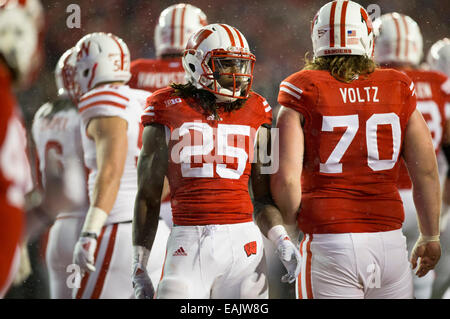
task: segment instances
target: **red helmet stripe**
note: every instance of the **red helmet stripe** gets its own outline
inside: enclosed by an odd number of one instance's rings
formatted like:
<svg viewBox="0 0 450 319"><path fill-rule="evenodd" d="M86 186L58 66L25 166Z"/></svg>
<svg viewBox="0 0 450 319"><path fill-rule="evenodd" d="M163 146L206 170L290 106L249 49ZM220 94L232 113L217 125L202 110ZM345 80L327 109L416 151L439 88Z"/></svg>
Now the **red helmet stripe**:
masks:
<svg viewBox="0 0 450 319"><path fill-rule="evenodd" d="M112 36L112 38L116 43L119 47L119 48L121 55L121 70L123 70L124 66L124 52L122 47L120 43L116 37L114 36Z"/></svg>
<svg viewBox="0 0 450 319"><path fill-rule="evenodd" d="M93 79L95 78L96 70L98 64L96 64L98 63L94 64L92 71L92 73L90 79L88 83L87 89L89 90L93 87L91 87Z"/></svg>
<svg viewBox="0 0 450 319"><path fill-rule="evenodd" d="M405 30L405 42L404 40L405 46L405 58L408 58L408 48L409 44L408 39L408 27L407 22L405 16L401 15L402 20Z"/></svg>
<svg viewBox="0 0 450 319"><path fill-rule="evenodd" d="M231 31L226 25L220 24L220 26L222 26L226 31L230 39L232 47L233 46L235 46L235 42L234 37Z"/></svg>
<svg viewBox="0 0 450 319"><path fill-rule="evenodd" d="M181 19L180 34L180 46L184 45L183 44L184 38L184 21L186 9L186 5L184 4L183 3L183 7L181 15Z"/></svg>
<svg viewBox="0 0 450 319"><path fill-rule="evenodd" d="M397 36L396 47L396 56L399 57L400 57L400 41L401 37L400 28L398 21L398 20L393 14L392 17L395 24L396 32Z"/></svg>
<svg viewBox="0 0 450 319"><path fill-rule="evenodd" d="M346 30L345 26L346 20L346 14L348 3L348 1L345 1L342 5L341 13L340 26L340 32L341 44L340 42L341 47L345 47L346 45Z"/></svg>
<svg viewBox="0 0 450 319"><path fill-rule="evenodd" d="M174 43L175 39L174 41L175 21L177 8L175 7L173 11L172 11L171 28L171 36L170 34L171 44L173 47Z"/></svg>
<svg viewBox="0 0 450 319"><path fill-rule="evenodd" d="M243 49L244 46L244 43L242 37L240 33L237 29L233 27L234 30L238 36L240 44L240 45Z"/></svg>
<svg viewBox="0 0 450 319"><path fill-rule="evenodd" d="M334 33L335 25L334 26L335 14L336 6L337 2L335 0L332 4L330 14L330 24L329 22L330 28L330 47L334 47L335 45Z"/></svg>
<svg viewBox="0 0 450 319"><path fill-rule="evenodd" d="M201 43L211 34L214 32L212 31L207 29L203 29L199 31L194 35L194 36L190 38L186 46L186 50L196 50Z"/></svg>

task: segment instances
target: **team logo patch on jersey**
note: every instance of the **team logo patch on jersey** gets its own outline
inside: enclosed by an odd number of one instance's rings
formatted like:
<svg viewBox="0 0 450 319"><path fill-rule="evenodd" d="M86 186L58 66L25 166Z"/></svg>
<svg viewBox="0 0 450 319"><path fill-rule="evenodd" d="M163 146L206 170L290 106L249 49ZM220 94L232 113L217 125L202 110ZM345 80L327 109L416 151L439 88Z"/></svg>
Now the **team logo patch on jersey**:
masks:
<svg viewBox="0 0 450 319"><path fill-rule="evenodd" d="M244 245L244 249L247 255L247 257L250 257L252 255L256 255L257 253L257 244L255 240Z"/></svg>
<svg viewBox="0 0 450 319"><path fill-rule="evenodd" d="M167 100L163 103L165 103L166 107L177 104L182 102L181 98L177 98L173 99Z"/></svg>
<svg viewBox="0 0 450 319"><path fill-rule="evenodd" d="M183 248L184 247L181 247L173 253L173 256L187 256L187 254Z"/></svg>

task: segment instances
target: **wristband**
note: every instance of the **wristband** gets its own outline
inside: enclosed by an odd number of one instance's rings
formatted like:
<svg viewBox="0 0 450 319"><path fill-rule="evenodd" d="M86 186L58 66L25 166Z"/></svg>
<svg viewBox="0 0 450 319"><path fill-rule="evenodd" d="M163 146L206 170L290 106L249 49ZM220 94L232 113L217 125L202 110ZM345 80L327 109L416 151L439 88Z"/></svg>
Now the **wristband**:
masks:
<svg viewBox="0 0 450 319"><path fill-rule="evenodd" d="M98 237L103 226L108 216L106 212L99 208L98 207L90 206L86 216L84 224L82 229L82 233L94 233Z"/></svg>
<svg viewBox="0 0 450 319"><path fill-rule="evenodd" d="M282 225L275 225L277 226L273 226L268 232L268 238L274 243L278 245L281 239L282 240L288 239L289 241L289 237L284 226Z"/></svg>
<svg viewBox="0 0 450 319"><path fill-rule="evenodd" d="M427 243L432 242L438 242L440 241L439 237L441 236L439 235L429 236L425 236L421 234L420 233L418 241L417 242L416 246L420 246Z"/></svg>
<svg viewBox="0 0 450 319"><path fill-rule="evenodd" d="M147 265L150 253L150 250L143 246L141 246L135 245L137 246L133 246L133 267L137 266L142 269L145 270Z"/></svg>
<svg viewBox="0 0 450 319"><path fill-rule="evenodd" d="M86 237L91 238L98 239L98 237L96 233L86 232L82 232L80 236L81 237Z"/></svg>

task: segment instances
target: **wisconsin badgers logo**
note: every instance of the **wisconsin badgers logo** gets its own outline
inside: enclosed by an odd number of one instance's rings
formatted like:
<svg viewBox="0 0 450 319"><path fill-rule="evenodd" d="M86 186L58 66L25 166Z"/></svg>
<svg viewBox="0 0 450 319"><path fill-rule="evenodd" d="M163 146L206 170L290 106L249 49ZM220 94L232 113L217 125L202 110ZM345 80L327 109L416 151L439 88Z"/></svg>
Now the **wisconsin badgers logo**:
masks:
<svg viewBox="0 0 450 319"><path fill-rule="evenodd" d="M257 245L256 241L252 241L254 242L250 242L244 245L244 249L247 255L247 257L250 257L252 255L256 255L257 253Z"/></svg>

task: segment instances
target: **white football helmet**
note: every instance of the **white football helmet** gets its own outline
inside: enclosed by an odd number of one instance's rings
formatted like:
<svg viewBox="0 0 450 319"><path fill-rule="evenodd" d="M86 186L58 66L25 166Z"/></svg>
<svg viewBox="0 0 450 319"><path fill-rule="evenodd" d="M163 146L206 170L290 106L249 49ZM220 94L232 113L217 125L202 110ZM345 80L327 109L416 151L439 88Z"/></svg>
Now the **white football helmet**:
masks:
<svg viewBox="0 0 450 319"><path fill-rule="evenodd" d="M79 91L79 87L75 81L75 71L76 57L76 53L75 46L65 52L60 58L55 68L55 79L57 90L57 95L63 97L69 97L72 101L76 102L76 97L80 95Z"/></svg>
<svg viewBox="0 0 450 319"><path fill-rule="evenodd" d="M398 63L402 64L407 63L417 66L421 60L423 52L423 39L418 25L413 19L408 16L394 12L383 15L374 22L374 26L376 37L375 54L374 52L375 61L380 64L391 63Z"/></svg>
<svg viewBox="0 0 450 319"><path fill-rule="evenodd" d="M200 29L190 37L183 55L182 60L186 75L186 80L194 85L197 89L204 89L213 93L216 97L218 102L232 102L238 99L243 99L247 98L250 91L253 80L253 72L255 57L250 51L247 41L242 33L235 28L225 24L211 24Z"/></svg>
<svg viewBox="0 0 450 319"><path fill-rule="evenodd" d="M44 10L40 0L4 0L0 2L0 9L7 8L18 7L24 10L28 16L32 21L40 32L44 29L45 25Z"/></svg>
<svg viewBox="0 0 450 319"><path fill-rule="evenodd" d="M68 96L68 93L66 83L64 76L64 69L66 62L75 49L71 48L63 53L63 54L58 61L56 65L54 73L55 75L55 81L57 89L57 95L60 96Z"/></svg>
<svg viewBox="0 0 450 319"><path fill-rule="evenodd" d="M373 56L374 37L371 19L364 8L355 2L338 0L328 3L321 7L313 19L311 27L311 35L314 55L315 57L333 55L367 55L369 58Z"/></svg>
<svg viewBox="0 0 450 319"><path fill-rule="evenodd" d="M207 25L207 20L206 16L202 10L192 5L181 3L170 6L161 12L158 23L155 28L154 40L155 40L156 55L159 57L165 54L182 54L189 37L196 31L202 27Z"/></svg>
<svg viewBox="0 0 450 319"><path fill-rule="evenodd" d="M38 31L34 24L29 18L24 9L19 6L8 6L0 9L0 52L7 64L13 71L15 75L17 83L22 84L27 83L33 69L38 62L34 54L38 45Z"/></svg>
<svg viewBox="0 0 450 319"><path fill-rule="evenodd" d="M81 93L84 94L100 83L107 82L128 82L131 76L130 69L130 53L128 48L124 41L118 37L110 33L97 32L86 35L77 42L76 47L76 69L75 80L80 87Z"/></svg>
<svg viewBox="0 0 450 319"><path fill-rule="evenodd" d="M444 73L449 77L450 77L450 38L445 38L438 41L432 45L428 53L427 58L427 62L429 66L432 70L436 70L440 71Z"/></svg>

